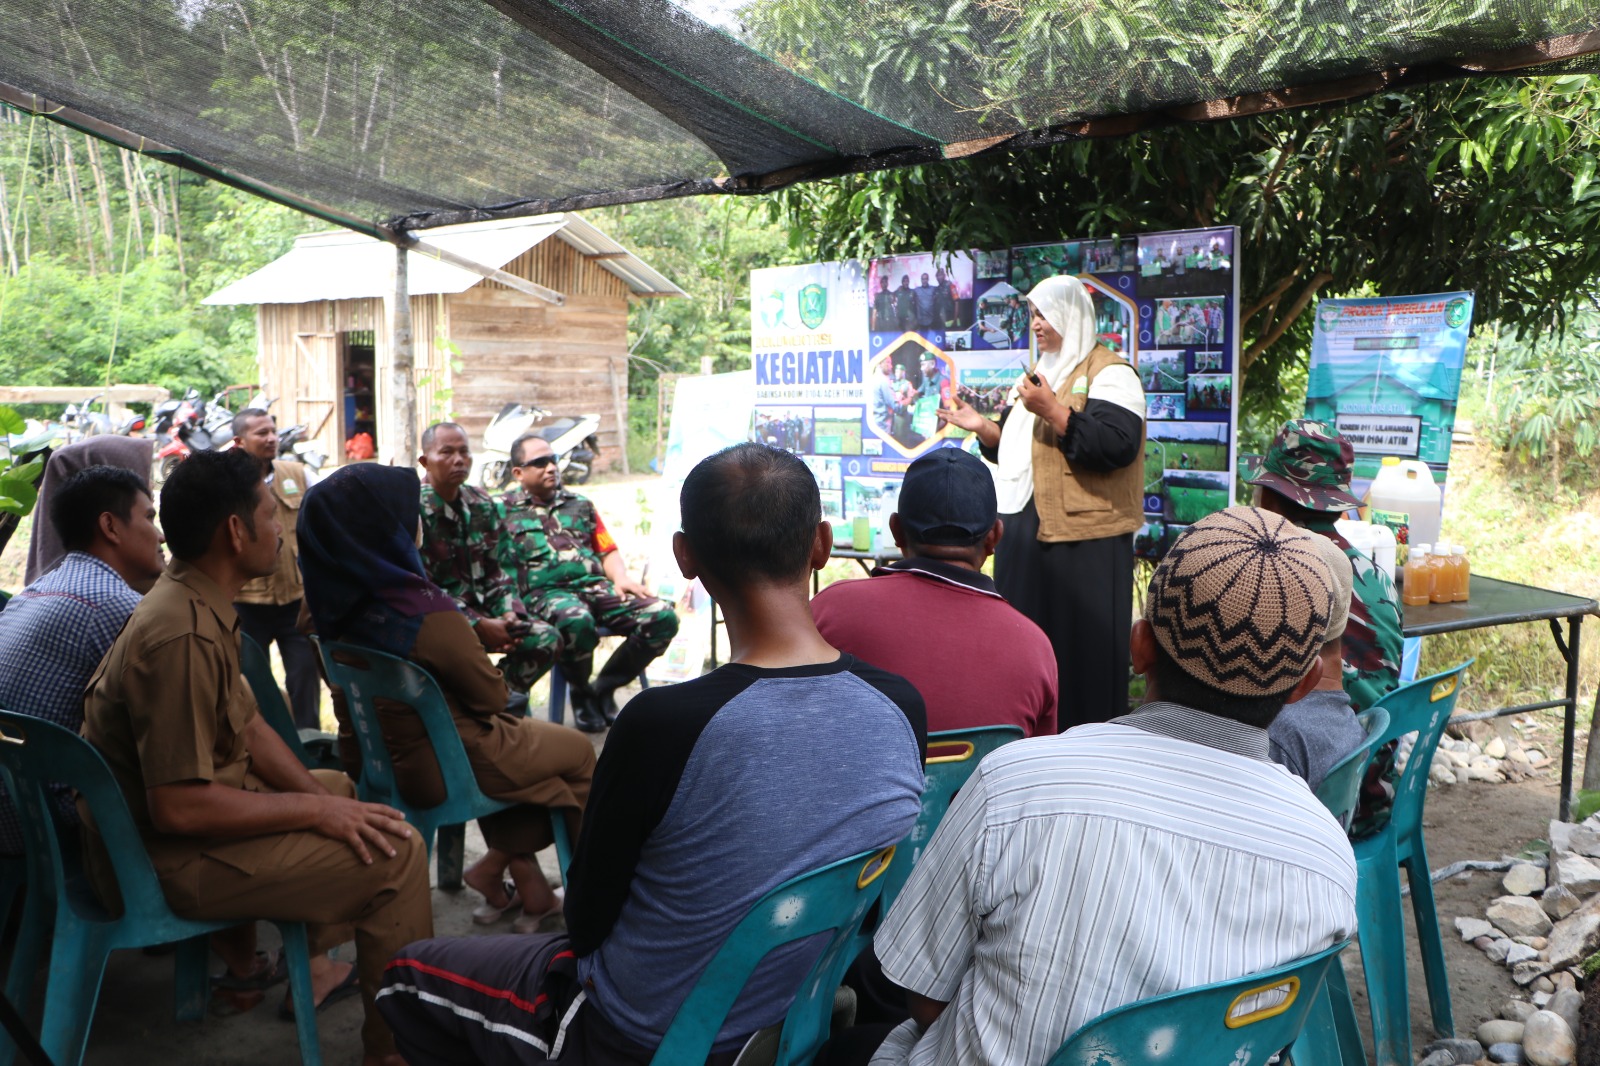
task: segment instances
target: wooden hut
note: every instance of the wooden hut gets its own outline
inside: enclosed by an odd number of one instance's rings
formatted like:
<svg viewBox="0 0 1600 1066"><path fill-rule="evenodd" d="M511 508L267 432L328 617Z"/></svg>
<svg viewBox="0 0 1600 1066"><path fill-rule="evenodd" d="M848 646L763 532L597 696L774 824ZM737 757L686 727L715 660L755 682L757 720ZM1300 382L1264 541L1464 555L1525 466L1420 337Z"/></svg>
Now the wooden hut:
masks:
<svg viewBox="0 0 1600 1066"><path fill-rule="evenodd" d="M685 295L677 286L587 221L569 214L441 227L416 233L425 243L562 294L560 306L418 252L407 255L419 421L423 425L446 418L463 424L476 451L488 422L509 402L532 403L558 414L596 413L600 416L601 469L621 462L627 389L628 300ZM347 230L303 235L287 254L205 299L206 305L257 305L259 377L280 427L303 422L331 460L344 461L347 442L365 432L377 446L386 439L381 422L393 407L387 394L389 347L383 297L393 292L394 247Z"/></svg>

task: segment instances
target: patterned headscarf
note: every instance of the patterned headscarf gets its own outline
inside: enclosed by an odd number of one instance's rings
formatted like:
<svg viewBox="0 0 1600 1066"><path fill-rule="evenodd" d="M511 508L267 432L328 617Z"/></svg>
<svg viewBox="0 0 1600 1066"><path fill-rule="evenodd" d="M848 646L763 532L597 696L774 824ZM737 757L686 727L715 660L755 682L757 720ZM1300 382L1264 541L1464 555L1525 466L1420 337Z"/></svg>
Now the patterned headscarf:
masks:
<svg viewBox="0 0 1600 1066"><path fill-rule="evenodd" d="M1263 509L1234 506L1203 518L1178 538L1155 572L1147 593L1145 614L1161 647L1181 670L1209 687L1239 697L1267 697L1286 694L1304 677L1321 651L1332 612L1336 585L1317 543L1320 538Z"/></svg>
<svg viewBox="0 0 1600 1066"><path fill-rule="evenodd" d="M414 541L420 517L420 481L413 470L359 462L338 469L308 490L298 513L297 536L306 603L319 637L356 643L405 657L414 645L424 614L457 610L453 600L429 581Z"/></svg>

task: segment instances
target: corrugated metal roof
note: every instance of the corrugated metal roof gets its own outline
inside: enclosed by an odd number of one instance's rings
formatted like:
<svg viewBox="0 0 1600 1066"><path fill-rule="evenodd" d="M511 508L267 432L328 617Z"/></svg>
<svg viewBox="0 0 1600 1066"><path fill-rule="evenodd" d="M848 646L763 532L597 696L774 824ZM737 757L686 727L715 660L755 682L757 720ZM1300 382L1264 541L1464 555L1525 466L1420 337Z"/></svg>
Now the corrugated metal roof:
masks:
<svg viewBox="0 0 1600 1066"><path fill-rule="evenodd" d="M205 305L279 304L381 297L391 290L394 246L347 230L301 235L287 254L202 300ZM533 218L472 223L415 231L416 238L490 267L501 268L549 237L557 236L584 254L605 256L597 265L625 281L635 295L645 297L686 295L674 283L593 225L573 215L557 214ZM479 275L412 251L408 264L408 284L411 295L460 293L483 280Z"/></svg>

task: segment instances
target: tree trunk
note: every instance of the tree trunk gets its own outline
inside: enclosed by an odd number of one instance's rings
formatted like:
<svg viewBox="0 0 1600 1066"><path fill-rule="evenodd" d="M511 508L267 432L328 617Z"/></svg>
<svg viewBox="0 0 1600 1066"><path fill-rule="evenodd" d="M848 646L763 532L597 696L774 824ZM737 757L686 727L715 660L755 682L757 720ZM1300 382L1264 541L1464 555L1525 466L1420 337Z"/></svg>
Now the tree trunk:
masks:
<svg viewBox="0 0 1600 1066"><path fill-rule="evenodd" d="M85 138L91 171L95 184L101 224L105 242L105 259L108 264L114 264L116 260L115 234L110 201L109 187L103 159L97 141L85 133Z"/></svg>
<svg viewBox="0 0 1600 1066"><path fill-rule="evenodd" d="M140 196L133 168L132 153L125 149L118 148L119 156L122 166L122 171L130 222L139 250L140 258L144 258L145 252L144 230L141 217Z"/></svg>
<svg viewBox="0 0 1600 1066"><path fill-rule="evenodd" d="M384 299L389 331L389 370L387 395L380 424L381 438L379 456L392 465L409 466L418 454L417 399L414 369L414 352L408 278L408 252L396 245L393 287Z"/></svg>
<svg viewBox="0 0 1600 1066"><path fill-rule="evenodd" d="M72 207L80 246L86 254L90 275L99 273L93 220L86 203L72 150L72 140L70 135L63 139L63 153L69 197Z"/></svg>
<svg viewBox="0 0 1600 1066"><path fill-rule="evenodd" d="M11 276L18 275L19 268L9 202L8 190L4 175L0 172L0 241L3 241L7 267Z"/></svg>

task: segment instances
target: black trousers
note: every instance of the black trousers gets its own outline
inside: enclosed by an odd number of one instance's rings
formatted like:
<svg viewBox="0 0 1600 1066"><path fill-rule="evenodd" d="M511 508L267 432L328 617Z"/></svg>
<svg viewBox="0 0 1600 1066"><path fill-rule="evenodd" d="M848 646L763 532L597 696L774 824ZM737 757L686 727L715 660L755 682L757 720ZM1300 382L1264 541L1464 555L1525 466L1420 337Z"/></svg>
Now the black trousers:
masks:
<svg viewBox="0 0 1600 1066"><path fill-rule="evenodd" d="M1059 674L1058 728L1062 731L1080 724L1107 721L1128 712L1129 635L1132 619L1133 552L1131 534L1076 542L1042 543L1038 540L1039 520L1032 500L1021 513L1000 515L1006 526L995 557L996 590L1045 632L1054 648Z"/></svg>
<svg viewBox="0 0 1600 1066"><path fill-rule="evenodd" d="M242 631L266 650L276 641L284 666L291 713L297 728L320 729L321 680L316 661L316 653L308 637L295 628L302 601L281 605L235 603L234 607L240 618Z"/></svg>

